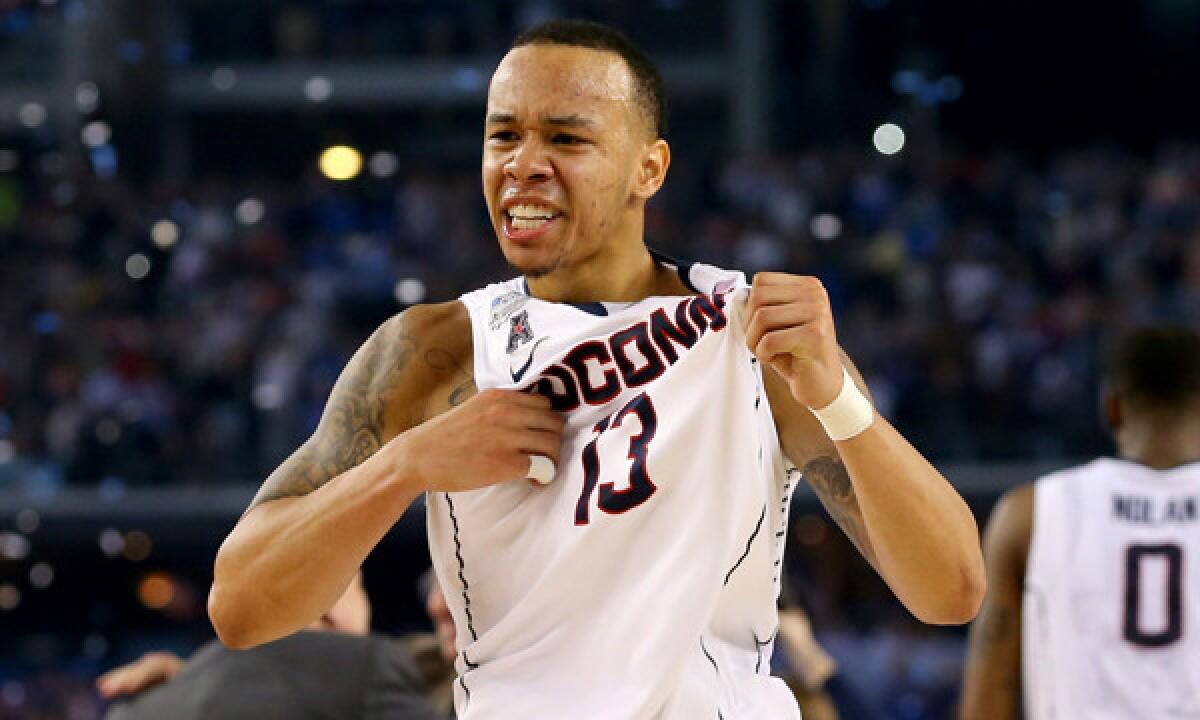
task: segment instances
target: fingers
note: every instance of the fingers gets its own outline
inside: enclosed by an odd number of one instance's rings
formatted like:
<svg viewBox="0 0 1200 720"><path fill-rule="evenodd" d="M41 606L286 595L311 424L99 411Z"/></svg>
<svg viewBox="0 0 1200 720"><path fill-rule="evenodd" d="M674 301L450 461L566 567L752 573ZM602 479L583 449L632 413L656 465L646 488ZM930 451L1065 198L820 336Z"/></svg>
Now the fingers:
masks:
<svg viewBox="0 0 1200 720"><path fill-rule="evenodd" d="M790 286L796 287L817 288L824 290L824 286L819 279L813 276L796 275L791 273L769 272L760 272L755 274L752 283L752 290L757 290L769 287Z"/></svg>
<svg viewBox="0 0 1200 720"><path fill-rule="evenodd" d="M534 409L543 409L548 410L552 407L549 398L532 392L513 390L492 389L485 392L498 394L502 397L510 400L516 406Z"/></svg>
<svg viewBox="0 0 1200 720"><path fill-rule="evenodd" d="M136 661L108 672L98 678L96 682L98 691L106 698L112 698L139 693L148 688L171 678L182 661L168 653L149 653Z"/></svg>
<svg viewBox="0 0 1200 720"><path fill-rule="evenodd" d="M396 438L404 466L416 466L414 472L425 489L450 491L472 489L500 482L525 478L530 473L530 456L542 456L544 465L559 464L566 416L553 410L549 398L521 391L492 388L485 390L434 420ZM553 477L553 470L541 473L546 483Z"/></svg>
<svg viewBox="0 0 1200 720"><path fill-rule="evenodd" d="M827 316L827 306L812 302L798 302L787 305L772 305L755 309L750 316L750 320L746 327L747 345L754 351L765 334L786 328L817 324Z"/></svg>
<svg viewBox="0 0 1200 720"><path fill-rule="evenodd" d="M790 327L765 333L752 348L755 355L761 359L768 361L778 355L790 354L802 359L819 360L816 350L818 346L810 341L814 333L810 327L802 326L798 327ZM801 354L806 347L814 348L811 357L805 357Z"/></svg>
<svg viewBox="0 0 1200 720"><path fill-rule="evenodd" d="M547 457L557 465L559 461L562 434L542 431L526 430L518 433L514 441L515 448L523 455L541 455Z"/></svg>

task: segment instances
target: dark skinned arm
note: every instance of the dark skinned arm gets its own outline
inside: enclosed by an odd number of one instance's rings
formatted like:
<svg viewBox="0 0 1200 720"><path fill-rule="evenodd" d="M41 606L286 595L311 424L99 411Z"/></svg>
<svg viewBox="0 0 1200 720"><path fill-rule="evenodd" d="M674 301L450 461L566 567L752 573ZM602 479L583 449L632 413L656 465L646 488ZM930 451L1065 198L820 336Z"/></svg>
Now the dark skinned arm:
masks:
<svg viewBox="0 0 1200 720"><path fill-rule="evenodd" d="M961 720L1007 720L1018 717L1021 700L1021 643L1023 587L1033 522L1033 486L1026 485L1011 490L997 503L987 527L984 542L985 561L988 571L988 592L980 613L970 630L960 713Z"/></svg>

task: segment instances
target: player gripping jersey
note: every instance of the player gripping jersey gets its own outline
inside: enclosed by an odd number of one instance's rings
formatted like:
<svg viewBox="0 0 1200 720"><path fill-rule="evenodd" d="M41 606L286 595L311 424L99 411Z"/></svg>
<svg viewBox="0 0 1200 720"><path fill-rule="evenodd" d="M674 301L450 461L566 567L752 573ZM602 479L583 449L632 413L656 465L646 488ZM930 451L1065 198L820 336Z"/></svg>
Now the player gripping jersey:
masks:
<svg viewBox="0 0 1200 720"><path fill-rule="evenodd" d="M651 61L618 32L591 22L554 21L524 32L499 64L489 84L481 164L484 200L502 253L523 278L440 304L414 306L382 325L343 370L315 433L269 477L218 553L208 610L222 642L249 647L303 627L336 597L369 552L417 497L427 496L436 573L453 610L459 647L458 709L463 720L795 717L796 704L766 670L777 625L774 609L789 486L782 457L790 458L838 523L914 615L928 622L961 623L973 616L983 595L983 570L974 518L956 490L873 408L853 365L838 345L830 299L819 279L781 272L759 273L749 285L739 275L698 266L680 273L653 257L644 243L645 203L662 187L670 162L662 79Z"/></svg>
<svg viewBox="0 0 1200 720"><path fill-rule="evenodd" d="M696 265L678 269L701 294L582 306L545 302L528 296L522 278L488 287L463 297L471 315L477 386L525 389L548 397L567 418L557 476L546 488L516 482L463 493L439 493L429 498L430 547L459 631L458 717L591 718L799 717L785 684L769 675L771 646L777 627L775 605L791 490L757 361L746 347L743 314L748 288L741 275Z"/></svg>

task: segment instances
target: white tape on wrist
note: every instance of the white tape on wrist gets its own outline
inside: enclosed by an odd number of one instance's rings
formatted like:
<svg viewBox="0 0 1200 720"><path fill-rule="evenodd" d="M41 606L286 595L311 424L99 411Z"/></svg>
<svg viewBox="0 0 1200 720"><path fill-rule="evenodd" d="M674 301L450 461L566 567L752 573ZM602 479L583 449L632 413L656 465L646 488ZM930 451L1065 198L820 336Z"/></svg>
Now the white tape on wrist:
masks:
<svg viewBox="0 0 1200 720"><path fill-rule="evenodd" d="M835 441L847 440L860 434L872 425L874 418L874 409L871 403L861 392L843 365L843 385L837 397L828 405L820 409L810 409L821 423L829 437Z"/></svg>
<svg viewBox="0 0 1200 720"><path fill-rule="evenodd" d="M556 470L554 462L550 458L540 455L534 454L529 456L529 468L526 477L542 485L547 485L553 480Z"/></svg>

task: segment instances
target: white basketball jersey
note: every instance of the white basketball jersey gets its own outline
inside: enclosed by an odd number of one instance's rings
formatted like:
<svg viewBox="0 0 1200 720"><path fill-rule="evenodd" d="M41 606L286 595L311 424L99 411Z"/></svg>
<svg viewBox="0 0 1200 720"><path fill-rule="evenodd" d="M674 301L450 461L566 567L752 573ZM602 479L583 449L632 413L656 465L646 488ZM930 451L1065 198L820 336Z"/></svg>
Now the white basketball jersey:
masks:
<svg viewBox="0 0 1200 720"><path fill-rule="evenodd" d="M477 387L519 388L546 395L568 419L555 480L543 488L523 479L462 493L431 493L427 498L431 555L456 623L459 653L455 700L459 720L605 719L799 718L798 707L784 683L768 674L777 625L776 602L791 487L757 364L745 344L742 313L748 291L743 275L694 264L679 271L698 296L649 298L635 303L556 304L530 297L521 278L464 295L472 323Z"/></svg>
<svg viewBox="0 0 1200 720"><path fill-rule="evenodd" d="M1121 460L1100 459L1086 465L1040 478L1035 485L1034 523L1025 582L1022 653L1026 716L1034 720L1166 718L1200 718L1200 462L1164 471Z"/></svg>

